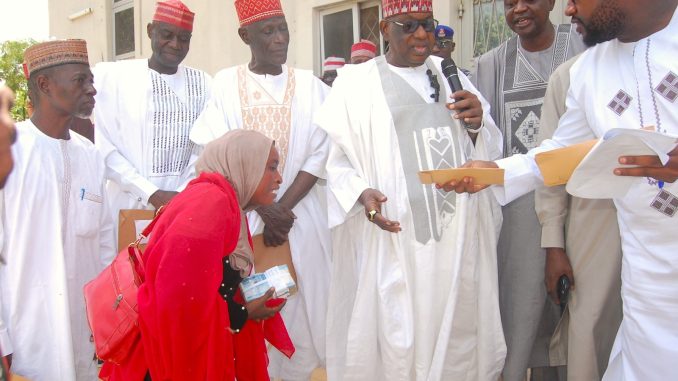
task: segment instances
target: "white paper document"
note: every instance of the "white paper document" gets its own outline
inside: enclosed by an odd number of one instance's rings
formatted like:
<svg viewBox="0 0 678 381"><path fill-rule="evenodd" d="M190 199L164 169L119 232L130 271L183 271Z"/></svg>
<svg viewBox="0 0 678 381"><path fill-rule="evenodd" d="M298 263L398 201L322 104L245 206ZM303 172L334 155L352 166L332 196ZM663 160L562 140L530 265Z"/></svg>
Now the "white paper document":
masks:
<svg viewBox="0 0 678 381"><path fill-rule="evenodd" d="M566 186L567 191L574 196L582 198L600 199L623 198L632 186L647 182L646 178L627 176L618 176L613 173L614 169L626 167L618 162L620 156L654 155L659 157L664 165L668 160L668 153L678 145L678 137L640 129L628 129L616 128L608 131L585 157L573 173Z"/></svg>

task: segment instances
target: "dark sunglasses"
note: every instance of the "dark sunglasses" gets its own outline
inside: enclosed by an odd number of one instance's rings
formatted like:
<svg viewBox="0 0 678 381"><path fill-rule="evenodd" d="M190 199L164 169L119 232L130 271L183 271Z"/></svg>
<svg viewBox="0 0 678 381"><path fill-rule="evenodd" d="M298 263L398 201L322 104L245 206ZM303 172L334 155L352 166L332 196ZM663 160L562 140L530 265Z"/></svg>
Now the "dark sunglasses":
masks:
<svg viewBox="0 0 678 381"><path fill-rule="evenodd" d="M401 27L404 33L410 34L415 32L420 26L423 27L426 32L433 32L438 25L438 21L434 19L427 19L425 20L409 20L404 22L400 22L391 20L385 20L385 21L393 23Z"/></svg>
<svg viewBox="0 0 678 381"><path fill-rule="evenodd" d="M451 45L452 43L452 41L450 40L437 40L436 43L439 48L445 48Z"/></svg>

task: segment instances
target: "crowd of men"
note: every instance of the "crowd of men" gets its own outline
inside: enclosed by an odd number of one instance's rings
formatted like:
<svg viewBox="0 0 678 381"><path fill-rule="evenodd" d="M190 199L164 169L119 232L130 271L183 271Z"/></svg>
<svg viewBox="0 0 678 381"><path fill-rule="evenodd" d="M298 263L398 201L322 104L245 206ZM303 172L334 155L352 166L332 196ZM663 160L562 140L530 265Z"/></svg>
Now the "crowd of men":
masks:
<svg viewBox="0 0 678 381"><path fill-rule="evenodd" d="M195 15L179 0L160 1L146 31L153 47L150 59L100 63L90 69L85 40L58 40L33 45L24 54L30 96L34 109L31 118L15 125L6 113L12 98L6 88L0 91L0 349L11 371L34 380L97 380L98 369L81 290L117 253L118 215L125 209L155 210L170 202L195 176L194 164L205 145L234 129L255 130L273 139L280 154L281 187L275 204L254 210L247 217L255 248L287 250L293 261L299 291L280 311L297 352L290 358L271 347L268 368L271 379L309 380L315 368L326 368L328 380L524 380L530 368L531 380L667 380L675 377L672 360L678 359L678 330L672 319L678 312L678 242L671 232L678 205L678 146L661 161L657 156L622 156L614 175L638 177L627 197L602 200L571 198L563 187L544 187L534 158L537 153L601 137L609 128L653 128L660 133L678 137L678 59L678 0L570 0L565 11L573 24L554 25L548 20L556 0L504 0L506 22L515 35L479 58L468 77L459 69L460 89L451 87L440 65L454 54L453 30L435 21L432 0L383 0L380 30L388 48L381 56L375 43L363 39L352 46L349 64L342 57L327 57L321 77L286 65L290 32L279 0L235 0L240 39L251 49L251 61L219 71L215 77L181 64L189 52ZM505 168L505 185L489 187L467 178L423 187L419 171L461 167ZM94 115L94 143L72 131L75 124ZM555 285L565 275L573 285L568 300L560 300Z"/></svg>

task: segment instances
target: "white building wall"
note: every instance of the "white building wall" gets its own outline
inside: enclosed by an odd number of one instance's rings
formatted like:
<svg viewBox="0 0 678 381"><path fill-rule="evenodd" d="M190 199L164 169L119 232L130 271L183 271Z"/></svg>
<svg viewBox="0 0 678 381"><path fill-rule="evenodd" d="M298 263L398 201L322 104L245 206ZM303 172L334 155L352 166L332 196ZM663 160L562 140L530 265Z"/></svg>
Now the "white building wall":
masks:
<svg viewBox="0 0 678 381"><path fill-rule="evenodd" d="M240 39L237 33L239 24L232 0L184 0L185 4L196 13L190 51L184 63L212 74L223 68L246 62L250 59L249 49ZM111 9L112 0L49 0L49 15L50 35L59 38L83 38L87 40L91 63L113 60L113 17ZM317 74L321 69L319 12L324 9L350 4L356 4L358 0L282 0L283 7L290 29L290 47L288 57L288 64L295 67L314 70ZM455 31L456 49L453 57L463 67L470 67L473 53L473 2L478 0L434 0L434 16L443 24L450 25ZM146 33L146 25L151 21L155 6L155 0L133 0L135 11L135 58L149 57L151 53L150 40ZM567 0L558 0L550 18L556 23L564 22L563 10ZM91 12L73 20L68 17L89 8ZM463 11L460 19L460 7Z"/></svg>

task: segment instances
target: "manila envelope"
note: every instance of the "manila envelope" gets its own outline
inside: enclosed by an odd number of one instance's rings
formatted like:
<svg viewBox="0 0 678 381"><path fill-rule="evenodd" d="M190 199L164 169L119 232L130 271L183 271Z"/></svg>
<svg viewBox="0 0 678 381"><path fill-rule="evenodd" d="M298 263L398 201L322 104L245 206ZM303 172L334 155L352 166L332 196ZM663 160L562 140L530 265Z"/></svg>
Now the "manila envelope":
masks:
<svg viewBox="0 0 678 381"><path fill-rule="evenodd" d="M566 184L579 164L598 141L599 140L590 140L585 142L562 148L540 153L535 156L536 163L539 167L544 180L544 185L549 186L553 186Z"/></svg>
<svg viewBox="0 0 678 381"><path fill-rule="evenodd" d="M261 273L273 267L285 264L288 268L291 275L298 288L297 278L292 259L289 240L277 247L269 247L265 246L262 233L253 237L254 265L257 273Z"/></svg>
<svg viewBox="0 0 678 381"><path fill-rule="evenodd" d="M465 177L472 177L475 184L484 185L490 185L494 184L499 185L504 185L504 169L498 168L452 168L446 169L421 171L418 173L421 183L426 184L443 184L455 179L461 179Z"/></svg>
<svg viewBox="0 0 678 381"><path fill-rule="evenodd" d="M118 240L118 252L137 240L144 228L154 219L156 211L154 210L128 209L122 209L119 213ZM143 240L139 246L142 251L146 248L147 240Z"/></svg>

